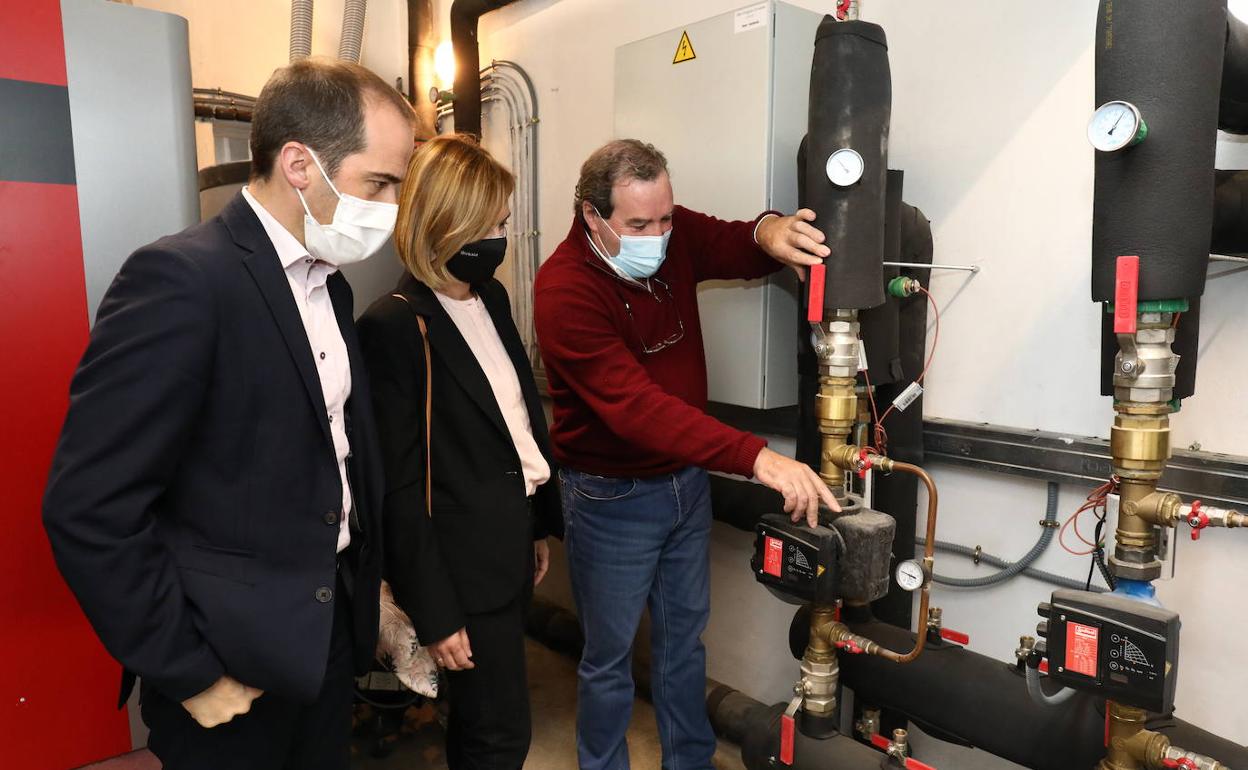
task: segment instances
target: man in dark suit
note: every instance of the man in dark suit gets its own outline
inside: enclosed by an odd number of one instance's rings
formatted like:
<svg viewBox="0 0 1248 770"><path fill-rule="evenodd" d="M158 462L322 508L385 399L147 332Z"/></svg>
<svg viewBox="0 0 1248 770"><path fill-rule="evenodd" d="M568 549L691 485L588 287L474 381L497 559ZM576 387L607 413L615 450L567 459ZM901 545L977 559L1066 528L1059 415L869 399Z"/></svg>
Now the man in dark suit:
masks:
<svg viewBox="0 0 1248 770"><path fill-rule="evenodd" d="M337 267L369 256L388 239L397 215L397 191L414 144L413 114L401 96L363 66L307 59L277 71L261 93L253 116L251 182L216 218L137 250L123 266L100 306L91 341L72 383L70 408L55 457L44 503L44 519L59 567L106 647L124 665L122 700L139 676L150 747L168 770L347 768L353 676L369 666L376 642L381 560L381 467L368 386L352 321L352 292Z"/></svg>

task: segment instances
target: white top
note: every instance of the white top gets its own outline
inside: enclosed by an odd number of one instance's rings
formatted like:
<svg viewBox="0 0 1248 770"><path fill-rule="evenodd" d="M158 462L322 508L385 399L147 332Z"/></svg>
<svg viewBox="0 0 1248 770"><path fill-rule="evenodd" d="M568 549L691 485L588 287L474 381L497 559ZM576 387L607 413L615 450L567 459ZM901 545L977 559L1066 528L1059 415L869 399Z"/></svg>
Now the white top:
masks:
<svg viewBox="0 0 1248 770"><path fill-rule="evenodd" d="M349 521L352 508L352 498L347 475L346 460L350 450L345 423L345 408L352 386L348 354L325 282L338 268L312 258L305 247L252 196L245 186L241 193L257 216L274 247L287 279L307 335L317 370L326 407L343 492L337 552L341 553L350 543Z"/></svg>
<svg viewBox="0 0 1248 770"><path fill-rule="evenodd" d="M551 471L534 438L528 412L515 368L505 349L486 307L478 297L462 300L455 300L435 291L435 295L458 329L487 377L519 457L527 495L532 496L538 487L550 479Z"/></svg>

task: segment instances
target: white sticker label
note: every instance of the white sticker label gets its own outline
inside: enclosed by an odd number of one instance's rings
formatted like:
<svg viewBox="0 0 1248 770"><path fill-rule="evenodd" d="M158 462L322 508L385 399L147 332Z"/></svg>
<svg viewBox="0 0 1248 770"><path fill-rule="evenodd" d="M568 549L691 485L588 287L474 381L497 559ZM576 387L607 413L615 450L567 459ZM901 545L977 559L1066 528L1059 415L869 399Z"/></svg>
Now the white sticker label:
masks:
<svg viewBox="0 0 1248 770"><path fill-rule="evenodd" d="M736 11L734 15L734 33L738 34L768 26L769 20L769 3L759 3Z"/></svg>
<svg viewBox="0 0 1248 770"><path fill-rule="evenodd" d="M923 392L922 386L919 383L915 382L909 386L894 400L893 404L898 411L903 411L915 401Z"/></svg>
<svg viewBox="0 0 1248 770"><path fill-rule="evenodd" d="M858 371L866 371L868 368L868 361L865 349L865 341L859 339L858 344Z"/></svg>

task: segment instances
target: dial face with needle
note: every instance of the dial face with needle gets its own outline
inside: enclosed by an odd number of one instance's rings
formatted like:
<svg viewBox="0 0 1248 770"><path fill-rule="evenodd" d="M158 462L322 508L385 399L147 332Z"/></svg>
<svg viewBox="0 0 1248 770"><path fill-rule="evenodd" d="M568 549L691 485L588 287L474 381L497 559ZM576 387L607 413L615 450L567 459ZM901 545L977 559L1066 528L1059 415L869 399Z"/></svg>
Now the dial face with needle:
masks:
<svg viewBox="0 0 1248 770"><path fill-rule="evenodd" d="M1102 152L1117 152L1143 139L1143 121L1139 110L1129 102L1121 101L1110 101L1098 108L1089 122L1087 131L1088 139L1095 149Z"/></svg>
<svg viewBox="0 0 1248 770"><path fill-rule="evenodd" d="M856 183L861 179L866 165L861 155L852 149L843 148L831 153L826 162L826 174L832 183L840 187L847 187Z"/></svg>
<svg viewBox="0 0 1248 770"><path fill-rule="evenodd" d="M905 591L912 592L919 589L925 581L925 574L922 566L915 560L907 560L898 565L896 572L896 579L899 586Z"/></svg>

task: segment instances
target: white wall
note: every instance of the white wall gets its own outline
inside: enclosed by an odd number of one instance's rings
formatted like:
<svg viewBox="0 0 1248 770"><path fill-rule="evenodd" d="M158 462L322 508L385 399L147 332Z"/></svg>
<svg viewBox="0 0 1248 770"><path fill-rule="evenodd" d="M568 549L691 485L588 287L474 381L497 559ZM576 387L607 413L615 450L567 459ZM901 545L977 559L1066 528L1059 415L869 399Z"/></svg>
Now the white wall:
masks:
<svg viewBox="0 0 1248 770"><path fill-rule="evenodd" d="M863 0L863 18L883 24L889 36L894 95L890 166L906 169L906 201L921 207L934 223L937 262L980 264L981 274L938 273L931 284L943 314L940 350L929 379L928 415L1105 437L1112 418L1110 403L1098 393L1099 308L1089 301L1093 153L1083 135L1093 103L1094 0L1060 0L1044 4L973 0L956 4ZM529 70L537 85L541 118L540 159L543 253L551 252L569 229L571 193L580 162L613 131L613 50L619 45L747 4L731 0L524 0L481 19L482 63L493 57L513 59ZM1162 600L1183 613L1184 629L1178 702L1180 715L1239 742L1248 741L1248 711L1240 707L1248 673L1217 661L1221 650L1248 631L1243 602L1220 602L1218 589L1248 582L1247 541L1242 533L1221 531L1182 547L1180 577L1159 587ZM796 671L783 652L788 611L753 583L746 569L750 537L717 527L713 557L714 615L708 635L710 674L767 700L784 699ZM1237 299L1248 292L1248 276L1241 273L1211 280L1204 311L1198 393L1173 420L1174 444L1247 455L1248 400L1235 398L1248 338ZM1037 538L1045 499L1044 483L937 466L942 495L941 536L1015 559ZM936 591L949 626L970 632L975 650L1009 658L1020 634L1035 628L1035 605L1047 597L1050 588L1026 578L986 592ZM1080 579L1086 578L1087 562L1067 555L1054 545L1039 566ZM1219 149L1221 164L1248 166L1248 145L1227 141ZM1073 512L1088 490L1063 488L1060 510ZM940 571L969 575L973 565L945 557ZM798 0L795 4L827 13L832 1ZM444 37L450 0L436 2ZM679 201L680 168L673 173ZM766 644L777 654L759 657Z"/></svg>

